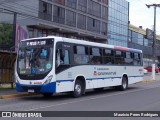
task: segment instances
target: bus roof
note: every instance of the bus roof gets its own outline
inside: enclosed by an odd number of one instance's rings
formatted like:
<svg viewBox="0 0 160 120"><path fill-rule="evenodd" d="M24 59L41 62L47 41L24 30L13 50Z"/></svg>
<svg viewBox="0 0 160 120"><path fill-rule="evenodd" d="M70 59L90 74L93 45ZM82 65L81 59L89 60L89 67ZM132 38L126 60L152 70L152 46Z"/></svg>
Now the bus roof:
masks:
<svg viewBox="0 0 160 120"><path fill-rule="evenodd" d="M93 42L82 40L75 39L69 38L60 37L56 36L50 36L46 37L40 37L28 39L22 40L23 41L33 40L44 39L53 39L54 37L55 41L59 42L57 41L62 41L72 43L78 44L76 43L83 45L87 45L101 47L113 49L127 51L131 52L135 52L142 53L142 50L130 48L119 46L112 45L100 43Z"/></svg>

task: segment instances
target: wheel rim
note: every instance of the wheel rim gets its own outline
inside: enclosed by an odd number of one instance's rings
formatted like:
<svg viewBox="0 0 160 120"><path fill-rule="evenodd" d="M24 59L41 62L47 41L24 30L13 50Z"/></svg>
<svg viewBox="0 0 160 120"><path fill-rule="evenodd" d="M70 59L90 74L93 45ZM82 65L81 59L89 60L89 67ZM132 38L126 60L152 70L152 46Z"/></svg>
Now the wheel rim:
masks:
<svg viewBox="0 0 160 120"><path fill-rule="evenodd" d="M75 87L75 91L77 94L81 94L81 85L80 84L76 84Z"/></svg>
<svg viewBox="0 0 160 120"><path fill-rule="evenodd" d="M127 85L127 84L126 80L123 80L123 88L126 89Z"/></svg>

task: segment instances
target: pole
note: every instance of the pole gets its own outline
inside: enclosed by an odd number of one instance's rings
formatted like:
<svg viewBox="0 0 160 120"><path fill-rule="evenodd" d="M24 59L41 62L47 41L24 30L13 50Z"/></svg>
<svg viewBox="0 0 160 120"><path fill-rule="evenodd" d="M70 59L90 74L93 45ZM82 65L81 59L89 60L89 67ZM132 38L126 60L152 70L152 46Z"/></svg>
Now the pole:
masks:
<svg viewBox="0 0 160 120"><path fill-rule="evenodd" d="M13 30L12 34L13 32L12 39L12 48L13 46L15 51L15 47L16 37L16 26L17 18L17 14L18 13L14 12L13 25Z"/></svg>
<svg viewBox="0 0 160 120"><path fill-rule="evenodd" d="M149 9L152 5L154 8L154 26L153 39L152 52L152 79L155 80L155 65L156 61L155 63L156 57L156 52L155 54L156 50L156 8L159 7L160 7L160 4L155 4L147 5L146 3L146 5Z"/></svg>
<svg viewBox="0 0 160 120"><path fill-rule="evenodd" d="M153 58L151 59L153 59L152 64L152 79L155 80L155 58L156 60L155 51L156 37L156 6L154 6L154 31L153 40L152 53L153 57L152 55Z"/></svg>

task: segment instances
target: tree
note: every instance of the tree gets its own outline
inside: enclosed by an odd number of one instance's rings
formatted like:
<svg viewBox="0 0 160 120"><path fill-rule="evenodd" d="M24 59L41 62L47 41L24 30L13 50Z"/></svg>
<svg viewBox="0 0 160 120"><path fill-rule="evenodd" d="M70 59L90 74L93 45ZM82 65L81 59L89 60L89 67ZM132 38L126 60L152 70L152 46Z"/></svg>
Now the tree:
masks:
<svg viewBox="0 0 160 120"><path fill-rule="evenodd" d="M8 47L8 48L12 46L12 25L7 23L0 23L0 47Z"/></svg>

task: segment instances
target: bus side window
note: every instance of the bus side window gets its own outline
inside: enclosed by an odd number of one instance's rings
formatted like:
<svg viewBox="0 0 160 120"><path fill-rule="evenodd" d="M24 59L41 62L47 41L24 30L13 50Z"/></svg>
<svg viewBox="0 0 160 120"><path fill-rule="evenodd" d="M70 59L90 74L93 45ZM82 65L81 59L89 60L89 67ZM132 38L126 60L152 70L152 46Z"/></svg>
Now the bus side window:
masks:
<svg viewBox="0 0 160 120"><path fill-rule="evenodd" d="M139 66L141 65L141 58L139 53L134 53L134 65Z"/></svg>
<svg viewBox="0 0 160 120"><path fill-rule="evenodd" d="M122 51L116 50L115 53L115 64L119 65L123 65L124 64L124 60L123 53Z"/></svg>
<svg viewBox="0 0 160 120"><path fill-rule="evenodd" d="M64 53L64 64L66 65L70 64L69 61L70 61L69 58L69 50L65 50Z"/></svg>
<svg viewBox="0 0 160 120"><path fill-rule="evenodd" d="M104 57L104 64L106 64L110 65L114 64L114 54L113 50L108 49L104 49L103 52L103 57L104 55L103 59Z"/></svg>
<svg viewBox="0 0 160 120"><path fill-rule="evenodd" d="M57 67L62 64L63 64L62 49L61 51L61 49L57 49L56 52L56 65Z"/></svg>
<svg viewBox="0 0 160 120"><path fill-rule="evenodd" d="M90 48L90 63L93 64L102 64L103 60L102 59L102 49L100 48L96 48L92 47L94 48Z"/></svg>
<svg viewBox="0 0 160 120"><path fill-rule="evenodd" d="M66 65L70 64L69 60L70 62L69 57L69 50L64 50L64 54L62 50L63 49L57 49L56 54L56 60L57 64L56 62L57 66L62 65Z"/></svg>
<svg viewBox="0 0 160 120"><path fill-rule="evenodd" d="M124 58L125 65L133 65L133 61L132 54L131 52L124 52L124 54L125 60Z"/></svg>
<svg viewBox="0 0 160 120"><path fill-rule="evenodd" d="M88 64L89 58L88 51L88 47L87 46L77 45L79 46L74 46L74 60L75 64Z"/></svg>

